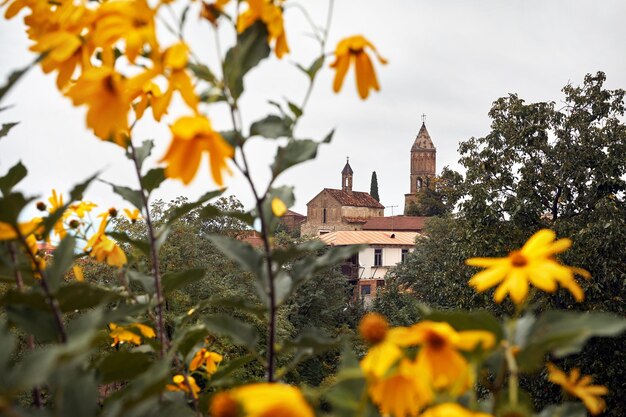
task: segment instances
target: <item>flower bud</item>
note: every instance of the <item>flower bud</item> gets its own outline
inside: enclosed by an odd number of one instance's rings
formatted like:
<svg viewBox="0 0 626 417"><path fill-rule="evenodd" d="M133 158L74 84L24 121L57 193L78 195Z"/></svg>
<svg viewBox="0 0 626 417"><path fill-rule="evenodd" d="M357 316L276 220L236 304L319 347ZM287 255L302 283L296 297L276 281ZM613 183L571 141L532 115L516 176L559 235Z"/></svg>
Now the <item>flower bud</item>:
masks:
<svg viewBox="0 0 626 417"><path fill-rule="evenodd" d="M113 207L109 208L108 212L111 217L116 217L118 213L117 209Z"/></svg>
<svg viewBox="0 0 626 417"><path fill-rule="evenodd" d="M36 203L36 208L40 211L46 211L47 208L45 203L42 201L40 201Z"/></svg>

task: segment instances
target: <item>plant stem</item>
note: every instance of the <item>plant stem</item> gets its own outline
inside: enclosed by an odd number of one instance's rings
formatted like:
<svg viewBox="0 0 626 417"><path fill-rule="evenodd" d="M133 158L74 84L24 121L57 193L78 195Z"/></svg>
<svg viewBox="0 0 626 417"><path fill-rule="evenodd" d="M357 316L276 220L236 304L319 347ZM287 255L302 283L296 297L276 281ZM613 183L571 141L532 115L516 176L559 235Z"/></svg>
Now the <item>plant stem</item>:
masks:
<svg viewBox="0 0 626 417"><path fill-rule="evenodd" d="M43 289L46 297L46 300L52 311L57 329L59 334L60 343L67 343L67 333L62 319L62 315L58 301L53 295L48 285L45 272L41 268L36 253L31 252L25 237L21 232L18 227L15 227L15 231L19 239L26 251L34 266L36 272L40 277L39 282Z"/></svg>
<svg viewBox="0 0 626 417"><path fill-rule="evenodd" d="M505 356L509 372L509 403L514 406L518 404L519 398L519 382L518 369L513 350L515 346L514 342L515 338L517 320L514 319L509 322L508 326L509 332L508 337L508 341L505 345Z"/></svg>
<svg viewBox="0 0 626 417"><path fill-rule="evenodd" d="M22 276L17 263L17 252L15 246L12 241L9 245L9 250L11 261L14 266L14 271L16 286L19 292L22 293L24 292L24 286ZM40 388L36 385L32 390L33 403L36 408L42 408L42 400ZM34 350L34 336L31 334L27 334L27 346L30 351Z"/></svg>
<svg viewBox="0 0 626 417"><path fill-rule="evenodd" d="M140 188L140 193L146 217L145 216L149 240L152 265L152 273L154 278L156 297L157 326L160 343L160 358L165 357L169 343L167 337L165 329L163 309L164 301L157 248L156 244L157 240L150 212L148 197L141 182L141 169L137 157L135 148L131 140L129 140L129 146Z"/></svg>

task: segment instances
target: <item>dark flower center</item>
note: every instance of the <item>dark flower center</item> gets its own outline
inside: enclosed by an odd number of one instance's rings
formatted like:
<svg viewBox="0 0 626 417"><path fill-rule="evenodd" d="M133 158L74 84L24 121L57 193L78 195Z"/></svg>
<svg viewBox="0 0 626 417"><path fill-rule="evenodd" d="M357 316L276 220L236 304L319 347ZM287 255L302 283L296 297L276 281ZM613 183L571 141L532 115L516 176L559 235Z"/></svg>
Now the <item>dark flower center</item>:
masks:
<svg viewBox="0 0 626 417"><path fill-rule="evenodd" d="M527 258L518 251L514 251L508 256L511 258L511 262L514 267L522 267L526 266L528 262Z"/></svg>

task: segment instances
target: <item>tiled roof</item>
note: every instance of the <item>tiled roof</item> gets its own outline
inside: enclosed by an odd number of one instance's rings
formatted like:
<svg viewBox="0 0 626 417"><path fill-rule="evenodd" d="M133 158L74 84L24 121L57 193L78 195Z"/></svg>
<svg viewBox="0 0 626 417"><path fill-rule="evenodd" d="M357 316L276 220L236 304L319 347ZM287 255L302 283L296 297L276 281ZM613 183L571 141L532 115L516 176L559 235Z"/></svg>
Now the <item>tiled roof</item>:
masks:
<svg viewBox="0 0 626 417"><path fill-rule="evenodd" d="M350 165L349 166L349 162L346 162L346 164L343 169L342 172L342 174L353 174L353 171Z"/></svg>
<svg viewBox="0 0 626 417"><path fill-rule="evenodd" d="M406 216L395 216L391 217L373 217L368 220L368 222L363 225L363 230L384 230L407 231L412 231L417 232L423 230L425 222L428 217Z"/></svg>
<svg viewBox="0 0 626 417"><path fill-rule="evenodd" d="M333 246L353 245L358 244L381 245L398 245L413 246L418 233L414 232L401 232L379 231L336 231L322 235L318 238L328 245Z"/></svg>
<svg viewBox="0 0 626 417"><path fill-rule="evenodd" d="M367 207L374 208L385 208L382 204L374 199L370 194L365 192L351 191L344 191L342 190L326 188L323 190L327 192L343 206Z"/></svg>
<svg viewBox="0 0 626 417"><path fill-rule="evenodd" d="M283 216L283 217L288 216L301 217L305 217L307 216L298 213L291 210L287 210L287 211Z"/></svg>

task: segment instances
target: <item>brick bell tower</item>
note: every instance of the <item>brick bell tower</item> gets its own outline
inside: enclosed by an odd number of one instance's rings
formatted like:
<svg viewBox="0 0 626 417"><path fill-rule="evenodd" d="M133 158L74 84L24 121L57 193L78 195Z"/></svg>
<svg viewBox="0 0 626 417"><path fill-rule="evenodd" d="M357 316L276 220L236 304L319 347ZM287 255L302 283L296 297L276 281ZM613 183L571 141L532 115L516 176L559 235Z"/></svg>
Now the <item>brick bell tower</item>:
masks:
<svg viewBox="0 0 626 417"><path fill-rule="evenodd" d="M407 208L412 203L417 203L423 190L431 185L431 180L435 177L436 171L436 149L433 143L425 125L425 115L422 115L422 125L415 139L410 152L410 192L405 195L405 204L404 213L407 214Z"/></svg>

